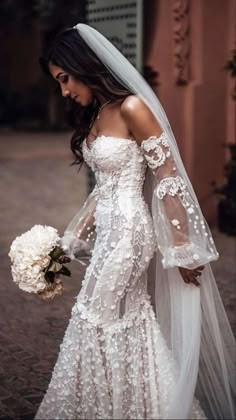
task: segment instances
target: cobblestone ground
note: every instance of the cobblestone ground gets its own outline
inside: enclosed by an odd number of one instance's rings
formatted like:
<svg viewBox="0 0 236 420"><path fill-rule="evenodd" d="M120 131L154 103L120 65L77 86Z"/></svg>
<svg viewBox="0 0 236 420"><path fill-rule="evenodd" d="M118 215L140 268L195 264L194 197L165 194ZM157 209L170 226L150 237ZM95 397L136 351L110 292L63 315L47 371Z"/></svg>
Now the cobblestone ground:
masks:
<svg viewBox="0 0 236 420"><path fill-rule="evenodd" d="M0 419L32 419L47 387L59 351L59 347L69 320L71 308L79 291L84 269L77 264L72 264L72 278L64 280L65 290L63 295L51 302L44 302L29 294L22 292L12 282L8 254L10 245L13 239L36 224L44 224L56 227L61 234L71 218L81 206L87 194L86 166L77 174L76 167L69 167L71 156L68 148L70 134L33 134L4 132L1 136L0 145L0 162L1 166L0 189L2 196L0 202L1 217L0 252L0 305L1 309L0 324ZM214 235L221 258L212 265L219 287L234 333L236 333L236 323L233 311L236 299L235 282L235 262L236 240L214 230Z"/></svg>

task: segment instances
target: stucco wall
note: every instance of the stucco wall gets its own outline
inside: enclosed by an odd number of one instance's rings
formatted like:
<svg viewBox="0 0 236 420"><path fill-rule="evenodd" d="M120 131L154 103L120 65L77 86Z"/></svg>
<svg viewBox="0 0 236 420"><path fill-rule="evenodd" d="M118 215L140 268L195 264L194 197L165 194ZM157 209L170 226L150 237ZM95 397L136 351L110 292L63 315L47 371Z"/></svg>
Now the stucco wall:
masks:
<svg viewBox="0 0 236 420"><path fill-rule="evenodd" d="M157 79L159 85L153 87L165 109L177 140L185 165L201 204L205 216L211 224L215 224L217 199L212 193L210 182L215 179L220 184L223 180L223 167L228 155L222 144L228 141L235 141L235 105L230 97L233 82L223 69L231 51L234 47L235 31L235 0L156 0L148 2L145 19L145 46L144 50L145 64L160 73ZM178 53L180 58L175 59Z"/></svg>

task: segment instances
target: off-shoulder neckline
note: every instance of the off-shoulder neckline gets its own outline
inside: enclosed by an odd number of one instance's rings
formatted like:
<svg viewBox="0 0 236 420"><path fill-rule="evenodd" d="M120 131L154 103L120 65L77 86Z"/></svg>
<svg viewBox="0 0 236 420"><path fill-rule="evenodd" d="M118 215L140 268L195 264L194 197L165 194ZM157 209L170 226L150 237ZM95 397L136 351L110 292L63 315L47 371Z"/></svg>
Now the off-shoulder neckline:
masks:
<svg viewBox="0 0 236 420"><path fill-rule="evenodd" d="M103 137L106 138L113 138L117 140L127 141L133 143L137 145L135 146L142 147L143 144L153 138L157 138L159 139L165 134L164 130L159 136L152 135L142 141L140 146L138 144L136 141L136 140L128 138L118 137L110 135L104 135L104 134L96 136L95 140L89 144L91 145L89 147L87 143L87 138L84 139L84 141L85 145L88 150L91 150L98 139Z"/></svg>
<svg viewBox="0 0 236 420"><path fill-rule="evenodd" d="M84 142L87 149L90 150L93 148L94 144L95 143L96 143L98 139L103 137L106 138L113 138L117 140L121 140L131 142L137 145L136 141L132 139L128 138L118 137L110 135L98 135L95 139L95 140L90 143L90 146L88 146L87 142L87 138L84 139Z"/></svg>

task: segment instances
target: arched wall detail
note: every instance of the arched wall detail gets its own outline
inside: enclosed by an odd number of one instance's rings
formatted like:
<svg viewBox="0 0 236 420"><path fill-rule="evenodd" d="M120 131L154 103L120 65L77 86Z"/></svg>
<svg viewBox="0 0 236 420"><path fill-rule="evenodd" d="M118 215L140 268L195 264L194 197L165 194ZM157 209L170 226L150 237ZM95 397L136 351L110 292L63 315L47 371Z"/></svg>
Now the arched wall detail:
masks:
<svg viewBox="0 0 236 420"><path fill-rule="evenodd" d="M154 76L148 80L159 98L166 112L176 138L187 171L198 197L205 216L210 223L216 223L217 206L218 198L213 194L212 181L216 181L218 185L223 183L224 166L226 158L223 143L234 140L235 132L235 106L229 97L229 92L232 88L232 81L223 69L229 56L232 41L235 36L235 0L149 0L145 19L148 23L144 32L144 42L147 46L144 55L144 65L149 66Z"/></svg>
<svg viewBox="0 0 236 420"><path fill-rule="evenodd" d="M174 71L174 75L175 81L177 85L184 85L188 83L190 78L190 63L191 45L191 41L190 34L191 36L190 15L190 0L173 0L172 6L173 26L173 53Z"/></svg>

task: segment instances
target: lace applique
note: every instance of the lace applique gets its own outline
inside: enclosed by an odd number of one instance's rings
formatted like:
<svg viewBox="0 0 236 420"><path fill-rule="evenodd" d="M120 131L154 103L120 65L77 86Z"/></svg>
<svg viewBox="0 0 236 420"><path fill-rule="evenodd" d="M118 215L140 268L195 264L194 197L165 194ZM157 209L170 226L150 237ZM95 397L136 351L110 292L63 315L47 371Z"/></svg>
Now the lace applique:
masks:
<svg viewBox="0 0 236 420"><path fill-rule="evenodd" d="M167 141L167 137L164 132L159 138L151 137L143 142L142 149L134 141L101 136L89 151L84 145L83 150L85 161L95 172L96 186L83 207L74 217L68 226L63 237L64 244L75 259L81 262L81 252L93 252L82 282L82 286L71 316L47 392L34 419L152 419L170 418L170 408L177 381L177 375L171 353L168 348L153 310L148 292L148 268L157 246L163 257L162 263L164 268L180 265L198 265L209 257L205 249L200 249L194 241L194 234L202 233L200 217L182 178L175 171L175 163ZM152 201L152 215L144 198L143 191L147 162L155 174L155 190ZM205 416L194 402L189 418L203 420Z"/></svg>
<svg viewBox="0 0 236 420"><path fill-rule="evenodd" d="M169 146L167 134L163 132L160 137L152 136L145 140L141 143L141 147L144 151L147 162L149 166L152 170L154 170L164 164L167 158L168 158L172 155L171 154Z"/></svg>
<svg viewBox="0 0 236 420"><path fill-rule="evenodd" d="M163 199L166 194L168 194L172 196L174 196L180 192L181 193L182 192L183 193L186 188L186 185L184 181L180 176L175 176L177 177L167 177L162 179L157 187L156 192L157 196L159 199Z"/></svg>

